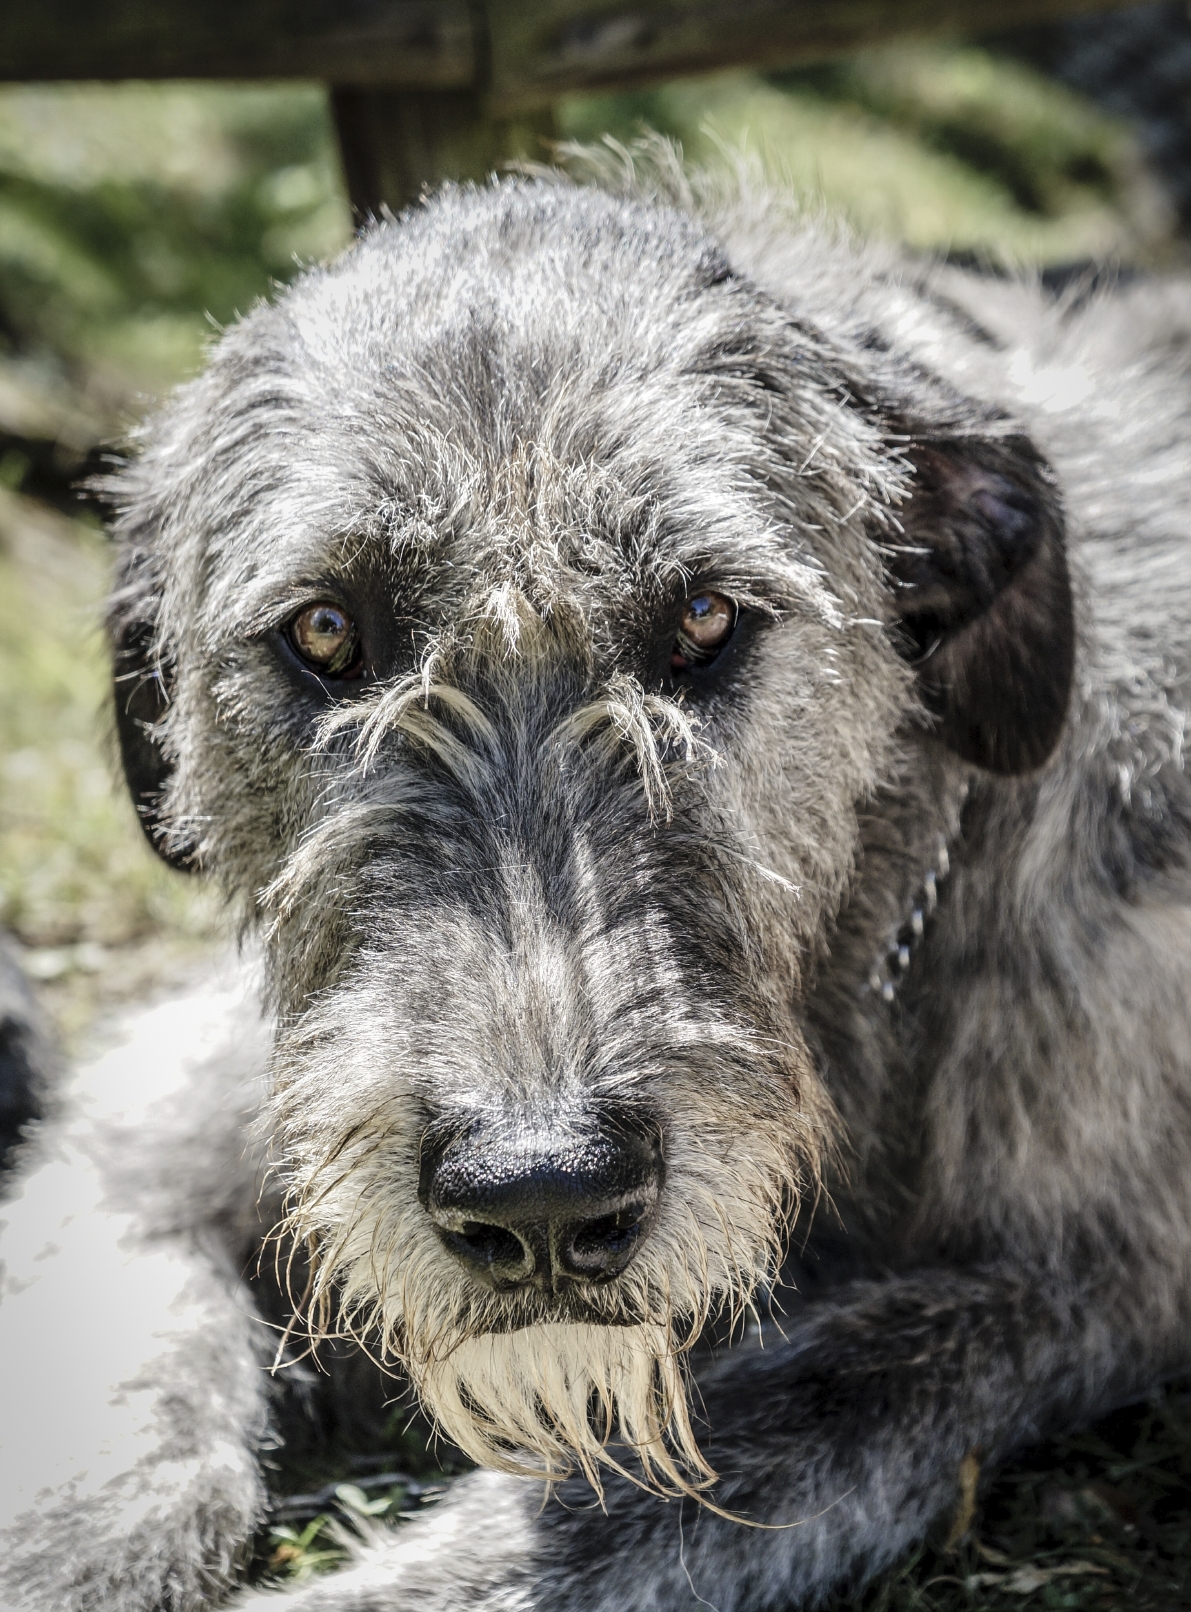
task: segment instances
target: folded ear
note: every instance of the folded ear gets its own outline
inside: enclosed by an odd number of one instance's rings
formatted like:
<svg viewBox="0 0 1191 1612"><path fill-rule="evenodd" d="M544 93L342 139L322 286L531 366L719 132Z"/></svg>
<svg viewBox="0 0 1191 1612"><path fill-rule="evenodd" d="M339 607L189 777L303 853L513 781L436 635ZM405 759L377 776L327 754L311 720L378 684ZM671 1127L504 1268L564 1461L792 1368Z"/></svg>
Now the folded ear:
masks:
<svg viewBox="0 0 1191 1612"><path fill-rule="evenodd" d="M963 758L997 773L1016 774L1042 766L1058 742L1069 703L1074 666L1074 622L1061 507L1050 468L1026 437L939 437L916 441L907 453L915 471L911 494L900 513L905 536L887 545L887 558L906 653L918 671L924 701L937 720L937 735Z"/></svg>
<svg viewBox="0 0 1191 1612"><path fill-rule="evenodd" d="M194 849L169 828L162 814L161 803L173 766L162 745L160 724L169 707L168 671L155 653L153 629L143 621L114 619L109 626L113 665L114 701L117 734L125 777L141 827L155 852L176 869L189 872L197 869Z"/></svg>

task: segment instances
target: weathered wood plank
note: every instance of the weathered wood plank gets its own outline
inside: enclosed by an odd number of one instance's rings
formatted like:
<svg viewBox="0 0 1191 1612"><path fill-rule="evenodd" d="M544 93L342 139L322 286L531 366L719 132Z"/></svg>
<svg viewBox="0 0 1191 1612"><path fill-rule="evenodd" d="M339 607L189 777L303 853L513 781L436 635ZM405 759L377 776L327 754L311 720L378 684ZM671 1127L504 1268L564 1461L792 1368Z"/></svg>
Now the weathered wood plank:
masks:
<svg viewBox="0 0 1191 1612"><path fill-rule="evenodd" d="M312 78L340 84L447 89L473 85L478 75L474 22L468 0L35 0L5 0L0 27L0 80L171 78Z"/></svg>
<svg viewBox="0 0 1191 1612"><path fill-rule="evenodd" d="M7 0L0 30L0 80L160 78L316 78L333 84L429 90L487 89L497 117L547 102L564 92L654 81L735 66L777 66L832 55L904 35L937 33L970 34L1043 22L1070 13L1117 8L1124 0L674 0L634 5L630 0L430 0L37 0Z"/></svg>
<svg viewBox="0 0 1191 1612"><path fill-rule="evenodd" d="M1037 24L1075 13L1121 9L1123 0L680 0L676 3L634 5L623 0L494 0L489 9L491 104L497 111L553 99L565 92L621 87L716 71L730 66L777 67L837 55L899 37L938 35L966 36Z"/></svg>

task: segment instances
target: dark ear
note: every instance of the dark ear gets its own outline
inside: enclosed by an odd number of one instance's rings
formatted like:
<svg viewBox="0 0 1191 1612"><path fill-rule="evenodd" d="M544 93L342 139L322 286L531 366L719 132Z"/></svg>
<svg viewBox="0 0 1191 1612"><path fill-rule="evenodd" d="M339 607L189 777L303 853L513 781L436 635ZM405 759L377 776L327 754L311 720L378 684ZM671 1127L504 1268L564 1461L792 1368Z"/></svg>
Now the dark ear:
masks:
<svg viewBox="0 0 1191 1612"><path fill-rule="evenodd" d="M158 725L169 707L168 673L153 652L153 629L142 621L114 621L110 627L113 668L116 728L125 777L141 827L155 852L176 869L189 872L197 869L193 846L180 842L161 816L161 801L172 767L161 745Z"/></svg>
<svg viewBox="0 0 1191 1612"><path fill-rule="evenodd" d="M905 651L917 669L925 703L937 719L937 735L966 760L1005 775L1041 767L1057 744L1068 708L1074 665L1074 623L1061 508L1050 469L1025 436L921 439L907 451L914 468L913 492L900 513L906 535L890 546L886 565L894 582Z"/></svg>

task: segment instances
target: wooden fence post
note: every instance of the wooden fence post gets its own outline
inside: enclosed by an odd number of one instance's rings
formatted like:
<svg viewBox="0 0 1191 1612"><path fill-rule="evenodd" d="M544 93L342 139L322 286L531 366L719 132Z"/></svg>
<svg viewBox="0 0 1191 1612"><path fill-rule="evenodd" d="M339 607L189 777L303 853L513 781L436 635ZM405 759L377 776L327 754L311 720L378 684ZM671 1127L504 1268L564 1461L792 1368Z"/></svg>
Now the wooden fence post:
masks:
<svg viewBox="0 0 1191 1612"><path fill-rule="evenodd" d="M481 179L513 160L547 160L555 126L551 107L535 108L513 118L492 118L484 93L472 89L431 91L361 88L352 86L332 88L331 102L350 200L359 216L377 215L383 205L395 211L417 198L422 189L446 179Z"/></svg>

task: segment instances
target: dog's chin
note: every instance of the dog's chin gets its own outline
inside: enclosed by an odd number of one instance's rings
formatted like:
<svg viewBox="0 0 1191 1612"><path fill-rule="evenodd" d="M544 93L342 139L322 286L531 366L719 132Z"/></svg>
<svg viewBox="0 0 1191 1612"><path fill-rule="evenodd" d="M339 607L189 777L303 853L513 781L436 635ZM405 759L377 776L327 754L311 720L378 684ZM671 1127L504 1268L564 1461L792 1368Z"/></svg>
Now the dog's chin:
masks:
<svg viewBox="0 0 1191 1612"><path fill-rule="evenodd" d="M608 1450L614 1436L647 1485L667 1494L694 1492L715 1479L694 1439L688 1413L683 1344L667 1324L622 1318L616 1324L568 1319L539 1319L473 1333L434 1358L406 1362L422 1399L446 1435L480 1465L556 1481L579 1467L598 1492L601 1466L621 1464Z"/></svg>

